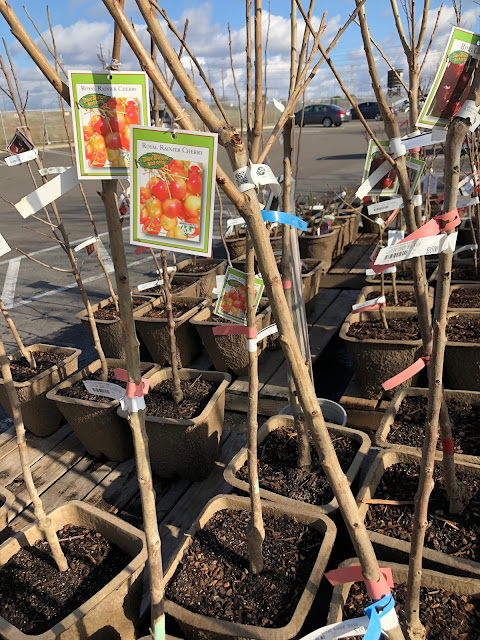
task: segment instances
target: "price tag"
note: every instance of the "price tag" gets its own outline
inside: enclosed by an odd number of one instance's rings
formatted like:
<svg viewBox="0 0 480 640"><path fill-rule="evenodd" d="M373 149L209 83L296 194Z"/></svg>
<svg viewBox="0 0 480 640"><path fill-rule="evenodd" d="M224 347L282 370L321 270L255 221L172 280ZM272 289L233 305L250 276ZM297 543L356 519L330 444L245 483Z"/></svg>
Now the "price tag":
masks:
<svg viewBox="0 0 480 640"><path fill-rule="evenodd" d="M84 380L83 383L88 393L114 399L119 400L125 396L125 389L116 384L107 382L99 381L92 381Z"/></svg>
<svg viewBox="0 0 480 640"><path fill-rule="evenodd" d="M3 236L4 235L0 234L0 256L2 256L9 252L11 249L7 242Z"/></svg>
<svg viewBox="0 0 480 640"><path fill-rule="evenodd" d="M38 149L33 149L28 151L23 152L16 155L9 156L5 158L5 162L8 166L12 166L21 164L38 158Z"/></svg>
<svg viewBox="0 0 480 640"><path fill-rule="evenodd" d="M76 167L71 167L69 170L53 179L40 187L36 190L23 198L14 206L22 217L26 218L40 210L69 191L78 184L78 180Z"/></svg>
<svg viewBox="0 0 480 640"><path fill-rule="evenodd" d="M152 281L138 285L137 289L140 291L147 290L154 287L163 285L163 279L158 279L153 281Z"/></svg>
<svg viewBox="0 0 480 640"><path fill-rule="evenodd" d="M393 198L389 200L381 202L368 205L367 209L369 215L373 215L392 210L403 207L403 199L400 197L396 198Z"/></svg>
<svg viewBox="0 0 480 640"><path fill-rule="evenodd" d="M71 169L71 167L67 167L60 166L56 167L51 167L39 169L39 174L42 176L57 174L60 174L65 172L70 169Z"/></svg>
<svg viewBox="0 0 480 640"><path fill-rule="evenodd" d="M387 246L392 246L397 243L404 239L405 235L405 231L401 230L390 230L389 229L388 234Z"/></svg>
<svg viewBox="0 0 480 640"><path fill-rule="evenodd" d="M408 241L388 247L383 248L379 253L375 261L375 265L379 266L405 260L415 257L427 255L434 255L448 250L449 248L454 252L457 239L457 231L449 235L445 234L441 234L434 236L429 236Z"/></svg>

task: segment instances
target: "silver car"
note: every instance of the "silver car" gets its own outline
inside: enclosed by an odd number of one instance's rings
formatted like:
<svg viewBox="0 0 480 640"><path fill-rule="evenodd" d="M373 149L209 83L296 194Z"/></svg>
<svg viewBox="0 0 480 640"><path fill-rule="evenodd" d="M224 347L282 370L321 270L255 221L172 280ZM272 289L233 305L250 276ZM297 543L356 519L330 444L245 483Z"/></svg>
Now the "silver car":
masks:
<svg viewBox="0 0 480 640"><path fill-rule="evenodd" d="M312 124L321 124L325 127L331 127L333 123L338 128L343 122L351 120L351 112L333 104L319 104L306 106L303 112L303 125ZM302 122L302 110L295 113L295 124L300 125Z"/></svg>

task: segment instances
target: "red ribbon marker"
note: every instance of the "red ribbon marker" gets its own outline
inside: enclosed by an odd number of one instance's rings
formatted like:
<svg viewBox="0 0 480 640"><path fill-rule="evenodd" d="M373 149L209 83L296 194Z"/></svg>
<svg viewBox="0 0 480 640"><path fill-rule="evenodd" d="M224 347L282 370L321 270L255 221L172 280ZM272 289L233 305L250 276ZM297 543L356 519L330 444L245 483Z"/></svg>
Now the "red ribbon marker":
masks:
<svg viewBox="0 0 480 640"><path fill-rule="evenodd" d="M429 356L423 356L416 361L416 362L406 369L395 376L386 381L381 385L384 390L389 390L399 385L423 369L429 362Z"/></svg>
<svg viewBox="0 0 480 640"><path fill-rule="evenodd" d="M145 252L148 251L148 248L144 247L137 247L134 251L134 252L136 255L140 255Z"/></svg>
<svg viewBox="0 0 480 640"><path fill-rule="evenodd" d="M291 280L284 280L282 281L283 289L285 290L290 289L292 288L292 284Z"/></svg>
<svg viewBox="0 0 480 640"><path fill-rule="evenodd" d="M462 222L457 209L454 209L447 213L440 213L428 222L400 241L395 246L409 241L427 237L432 237L438 235L440 232L452 230ZM377 274L384 271L396 263L391 263L384 265L375 265L371 262L370 266Z"/></svg>
<svg viewBox="0 0 480 640"><path fill-rule="evenodd" d="M398 208L392 212L385 222L385 227L386 227L394 220L400 209Z"/></svg>
<svg viewBox="0 0 480 640"><path fill-rule="evenodd" d="M454 450L453 439L449 438L451 439L442 439L442 450L445 454L452 455L454 454Z"/></svg>
<svg viewBox="0 0 480 640"><path fill-rule="evenodd" d="M369 597L374 601L380 600L385 596L390 594L390 590L394 587L392 572L391 568L380 568L380 579L377 581L365 579L360 566L351 566L349 567L342 567L328 572L324 575L333 586L346 583L363 581L365 583Z"/></svg>
<svg viewBox="0 0 480 640"><path fill-rule="evenodd" d="M442 193L436 198L435 202L436 204L440 204L444 199L444 193Z"/></svg>
<svg viewBox="0 0 480 640"><path fill-rule="evenodd" d="M214 335L246 335L248 339L256 338L258 334L258 331L256 327L248 327L244 325L220 325L212 327L212 331Z"/></svg>
<svg viewBox="0 0 480 640"><path fill-rule="evenodd" d="M118 368L114 370L114 374L116 379L127 383L126 390L126 396L130 398L139 397L143 397L148 391L150 384L150 379L142 378L140 384L136 384L128 381L128 372L124 369Z"/></svg>

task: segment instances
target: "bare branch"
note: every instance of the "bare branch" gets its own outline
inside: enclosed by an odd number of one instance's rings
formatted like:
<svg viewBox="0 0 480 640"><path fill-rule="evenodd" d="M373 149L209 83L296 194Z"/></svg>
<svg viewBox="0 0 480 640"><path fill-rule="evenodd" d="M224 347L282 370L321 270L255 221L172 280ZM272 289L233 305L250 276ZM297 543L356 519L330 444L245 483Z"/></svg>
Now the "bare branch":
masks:
<svg viewBox="0 0 480 640"><path fill-rule="evenodd" d="M73 270L71 269L65 269L49 265L34 258L20 249L16 247L15 246L15 250L33 262L34 262L40 265L49 269L54 270L59 272L73 274Z"/></svg>
<svg viewBox="0 0 480 640"><path fill-rule="evenodd" d="M237 83L236 78L233 59L232 44L230 23L228 23L229 45L230 62L234 86L236 92L238 104L239 117L240 127L240 134L243 138L243 119L241 101L241 97Z"/></svg>
<svg viewBox="0 0 480 640"><path fill-rule="evenodd" d="M433 41L433 39L438 27L440 15L444 5L442 3L438 11L434 28L430 37L428 45L422 62L419 69L418 76L420 78L422 72Z"/></svg>
<svg viewBox="0 0 480 640"><path fill-rule="evenodd" d="M251 141L253 129L252 93L252 47L251 24L251 11L252 9L251 0L246 0L246 86L246 107L247 129L247 145L250 152L251 146Z"/></svg>
<svg viewBox="0 0 480 640"><path fill-rule="evenodd" d="M30 15L25 5L24 4L23 8L26 14L46 48L49 54L53 57L55 57L47 42L38 28L36 24ZM62 72L67 78L68 75L64 68L62 64L57 60L58 65ZM48 5L47 7L47 14L49 18ZM51 31L51 24L50 29Z"/></svg>
<svg viewBox="0 0 480 640"><path fill-rule="evenodd" d="M186 41L186 37L188 29L189 22L188 18L186 18L184 24L184 29L178 54L178 58L181 62L182 54L183 56L184 44L182 44ZM175 83L175 78L173 75L170 84L170 89L172 90ZM191 57L190 58L190 63L192 66L193 62L193 61ZM193 76L193 67L192 69L192 78ZM162 119L162 121L164 116L163 114Z"/></svg>
<svg viewBox="0 0 480 640"><path fill-rule="evenodd" d="M300 74L304 62L307 49L308 39L309 41L310 34L309 30L305 26L304 31L300 52L298 60L297 72L296 77L298 78ZM315 2L315 0L310 0L310 4L308 12L308 18L311 20L313 13ZM296 86L298 83L296 80Z"/></svg>
<svg viewBox="0 0 480 640"><path fill-rule="evenodd" d="M407 41L406 35L402 24L396 0L390 0L395 22L399 37L407 59L409 59L411 51Z"/></svg>
<svg viewBox="0 0 480 640"><path fill-rule="evenodd" d="M254 71L255 72L254 99L255 103L254 108L254 122L252 140L250 152L250 157L253 163L257 163L260 149L260 144L263 128L262 91L262 0L254 0L255 4L254 31L255 60Z"/></svg>
<svg viewBox="0 0 480 640"><path fill-rule="evenodd" d="M422 48L426 30L427 25L430 0L424 0L424 5L421 24L418 37L417 42L415 49L417 59L420 54Z"/></svg>

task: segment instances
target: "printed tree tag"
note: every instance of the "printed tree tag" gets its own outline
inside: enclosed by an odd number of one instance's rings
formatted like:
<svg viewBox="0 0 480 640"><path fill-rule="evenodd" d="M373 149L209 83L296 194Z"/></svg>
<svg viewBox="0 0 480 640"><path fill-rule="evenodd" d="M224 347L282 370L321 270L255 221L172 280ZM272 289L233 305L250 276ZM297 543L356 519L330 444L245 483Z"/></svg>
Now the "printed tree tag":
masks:
<svg viewBox="0 0 480 640"><path fill-rule="evenodd" d="M213 227L217 145L217 134L177 130L173 131L154 128L132 127L131 206L130 240L131 244L208 257L211 253Z"/></svg>
<svg viewBox="0 0 480 640"><path fill-rule="evenodd" d="M383 248L379 253L375 261L376 266L394 263L417 257L428 255L434 255L448 250L449 248L454 252L458 233L455 232L448 235L444 233L442 234L415 239Z"/></svg>
<svg viewBox="0 0 480 640"><path fill-rule="evenodd" d="M234 323L246 325L246 320L247 274L229 266L226 271L224 282L213 313ZM255 276L255 311L257 310L264 287L263 279Z"/></svg>
<svg viewBox="0 0 480 640"><path fill-rule="evenodd" d="M130 156L130 125L149 125L149 100L147 75L142 72L113 72L69 71L70 94L73 116L77 168L79 179L111 179L129 176Z"/></svg>
<svg viewBox="0 0 480 640"><path fill-rule="evenodd" d="M410 192L413 196L421 176L424 170L425 165L424 161L407 156L405 162L406 160L407 173L409 178L410 186Z"/></svg>
<svg viewBox="0 0 480 640"><path fill-rule="evenodd" d="M454 26L451 32L434 81L418 119L417 126L429 128L436 127L447 127L452 119L458 112L468 96L476 64L480 57L480 35Z"/></svg>
<svg viewBox="0 0 480 640"><path fill-rule="evenodd" d="M125 389L118 385L113 383L98 381L97 380L93 381L83 380L83 383L87 391L92 394L119 400L124 397L126 392Z"/></svg>
<svg viewBox="0 0 480 640"><path fill-rule="evenodd" d="M6 149L12 154L20 154L35 149L34 144L17 128L15 132Z"/></svg>
<svg viewBox="0 0 480 640"><path fill-rule="evenodd" d="M371 185L368 193L369 195L388 196L397 194L398 189L398 181L394 167L375 184ZM367 181L368 179L386 160L383 155L374 142L370 140L366 158L363 176L363 182ZM389 141L380 141L381 146L388 150L389 146Z"/></svg>

